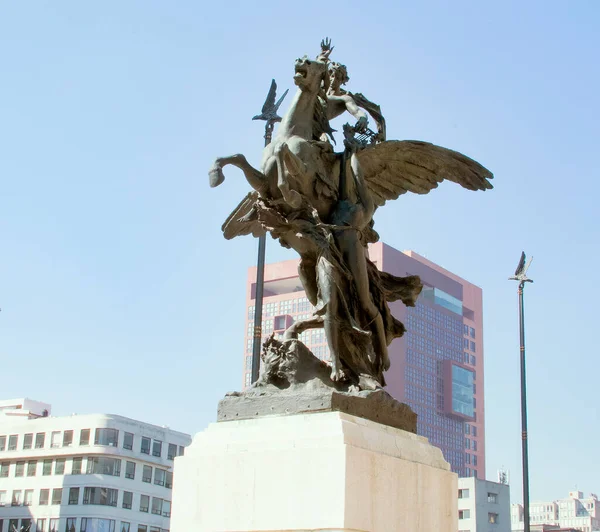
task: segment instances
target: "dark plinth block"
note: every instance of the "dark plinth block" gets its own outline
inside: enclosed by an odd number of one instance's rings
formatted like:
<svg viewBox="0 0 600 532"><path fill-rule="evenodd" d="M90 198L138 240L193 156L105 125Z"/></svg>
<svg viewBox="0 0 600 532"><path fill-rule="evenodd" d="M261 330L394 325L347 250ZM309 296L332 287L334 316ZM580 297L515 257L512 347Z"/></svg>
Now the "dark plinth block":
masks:
<svg viewBox="0 0 600 532"><path fill-rule="evenodd" d="M398 402L383 390L353 392L341 392L329 389L305 390L270 390L252 389L244 393L230 395L221 400L218 407L218 421L223 422L269 416L279 416L337 411L345 413L416 434L417 424L417 416L408 405Z"/></svg>

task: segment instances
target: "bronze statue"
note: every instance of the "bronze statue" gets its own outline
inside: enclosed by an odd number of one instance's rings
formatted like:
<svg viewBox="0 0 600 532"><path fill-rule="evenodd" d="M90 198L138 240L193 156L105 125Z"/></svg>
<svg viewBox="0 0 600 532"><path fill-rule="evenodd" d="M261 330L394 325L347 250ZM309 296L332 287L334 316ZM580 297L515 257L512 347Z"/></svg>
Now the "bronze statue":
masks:
<svg viewBox="0 0 600 532"><path fill-rule="evenodd" d="M333 49L329 40L324 40L317 60L296 59L294 80L298 90L271 143L264 149L261 170L253 168L242 154L217 159L209 173L211 187L218 186L224 181L223 167L230 164L240 167L253 190L226 219L223 229L226 238L249 234L257 236L267 231L283 245L297 251L300 257L299 274L308 299L317 308L312 318L291 325L284 335L284 342L294 340L304 329L324 327L331 354L331 381L363 389L377 389L385 384L384 373L389 367L387 348L393 339L404 334L404 326L392 316L387 303L399 299L407 305L414 305L422 287L418 277L399 278L379 271L368 259L367 244L379 240L372 223L377 208L407 192L427 194L446 178L470 190L490 190L492 173L473 160L457 152L421 141L386 141L385 120L379 107L360 94L353 94L341 88L348 80L346 66L328 60ZM344 126L344 152L336 153L329 139L334 137L329 120L347 111L356 119L355 126ZM377 132L368 129L368 114L375 120ZM269 342L269 349L283 349L281 342Z"/></svg>

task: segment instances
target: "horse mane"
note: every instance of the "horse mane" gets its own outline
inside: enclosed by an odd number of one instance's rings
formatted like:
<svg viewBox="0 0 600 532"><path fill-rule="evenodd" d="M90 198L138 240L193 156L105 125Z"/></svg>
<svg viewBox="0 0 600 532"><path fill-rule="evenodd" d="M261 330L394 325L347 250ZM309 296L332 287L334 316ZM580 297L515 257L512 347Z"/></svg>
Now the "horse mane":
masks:
<svg viewBox="0 0 600 532"><path fill-rule="evenodd" d="M335 140L333 136L334 130L331 128L328 117L328 105L327 90L329 85L327 76L325 74L323 81L323 85L318 94L313 116L313 140L322 140L323 134L328 135L335 145Z"/></svg>

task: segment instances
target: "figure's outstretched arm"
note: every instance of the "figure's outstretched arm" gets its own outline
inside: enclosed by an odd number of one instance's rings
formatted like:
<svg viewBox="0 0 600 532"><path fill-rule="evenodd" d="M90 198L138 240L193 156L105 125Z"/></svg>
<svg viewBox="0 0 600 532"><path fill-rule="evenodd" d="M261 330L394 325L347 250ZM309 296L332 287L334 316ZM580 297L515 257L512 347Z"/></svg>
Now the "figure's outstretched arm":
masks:
<svg viewBox="0 0 600 532"><path fill-rule="evenodd" d="M357 120L357 129L361 131L367 127L368 121L368 116L366 112L358 106L352 97L346 94L342 95L328 95L328 117L330 120L336 118L347 111Z"/></svg>
<svg viewBox="0 0 600 532"><path fill-rule="evenodd" d="M350 95L346 95L343 97L346 109L353 117L357 119L357 124L356 128L360 131L362 131L367 127L368 121L368 116L366 112L357 105L354 99Z"/></svg>

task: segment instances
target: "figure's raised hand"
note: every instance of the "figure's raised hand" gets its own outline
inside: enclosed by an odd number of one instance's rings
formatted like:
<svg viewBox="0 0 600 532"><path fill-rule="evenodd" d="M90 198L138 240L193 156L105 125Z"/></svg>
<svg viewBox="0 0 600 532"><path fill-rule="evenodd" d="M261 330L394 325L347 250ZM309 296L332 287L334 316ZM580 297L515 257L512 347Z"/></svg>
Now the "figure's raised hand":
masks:
<svg viewBox="0 0 600 532"><path fill-rule="evenodd" d="M355 126L355 130L361 133L366 131L368 124L368 118L365 116L361 116L357 122Z"/></svg>

